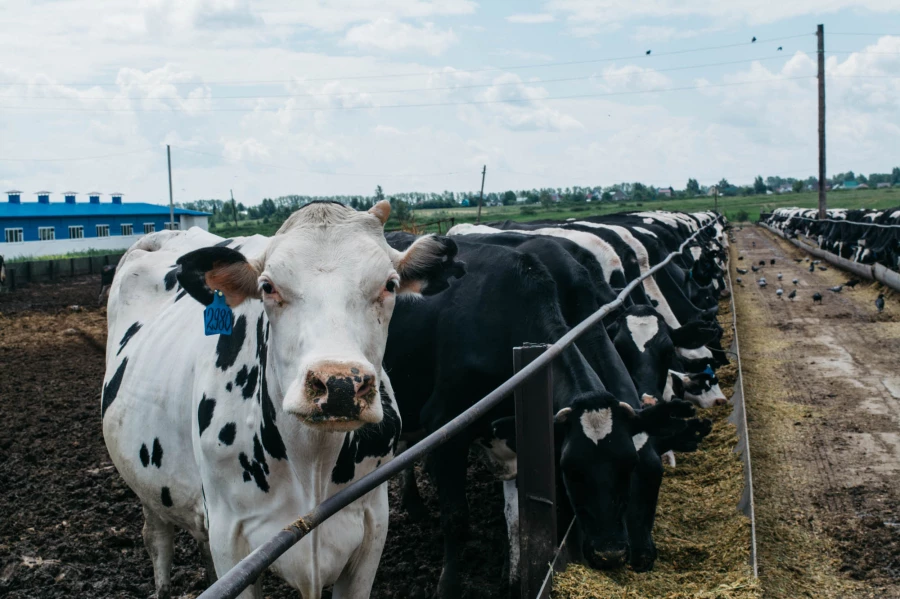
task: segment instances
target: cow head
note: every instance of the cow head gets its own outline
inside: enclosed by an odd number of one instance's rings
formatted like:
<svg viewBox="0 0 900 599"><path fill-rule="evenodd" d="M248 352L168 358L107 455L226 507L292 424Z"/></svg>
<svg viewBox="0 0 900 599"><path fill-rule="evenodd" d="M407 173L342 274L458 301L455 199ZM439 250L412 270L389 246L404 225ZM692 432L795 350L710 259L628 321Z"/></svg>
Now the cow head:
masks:
<svg viewBox="0 0 900 599"><path fill-rule="evenodd" d="M644 305L634 305L622 313L616 321L608 328L608 332L619 354L626 366L640 396L650 396L659 400L665 398L665 390L668 384L668 371L676 357L676 349L690 350L702 347L716 337L718 331L710 325L701 321L696 321L675 329L669 327L662 317L651 307Z"/></svg>
<svg viewBox="0 0 900 599"><path fill-rule="evenodd" d="M706 371L690 374L685 374L669 370L669 375L675 387L680 387L684 398L699 407L704 408L709 408L715 405L723 405L727 403L727 399L719 387L719 382L717 377L710 367Z"/></svg>
<svg viewBox="0 0 900 599"><path fill-rule="evenodd" d="M263 253L249 260L236 251L225 247L205 248L188 253L178 260L181 270L177 277L183 288L202 304L212 303L212 290L222 290L229 305L235 307L246 301L261 301L271 327L266 359L270 387L283 408L309 426L326 431L351 431L367 423L379 423L383 415L379 390L381 369L389 324L397 294L430 295L447 288L449 278L463 276L464 264L455 260L456 243L447 237L424 236L402 253L391 248L384 239L383 226L390 214L390 203L382 201L367 212L359 212L337 203L312 203L293 213L271 239Z"/></svg>
<svg viewBox="0 0 900 599"><path fill-rule="evenodd" d="M625 519L631 487L632 472L638 462L638 451L648 442L649 436L676 435L688 425L683 419L694 415L691 405L678 400L637 411L627 404L618 402L607 392L582 395L557 413L554 419L557 427L563 427L562 444L559 462L566 491L582 532L584 555L589 565L597 570L622 567L629 558L628 536Z"/></svg>

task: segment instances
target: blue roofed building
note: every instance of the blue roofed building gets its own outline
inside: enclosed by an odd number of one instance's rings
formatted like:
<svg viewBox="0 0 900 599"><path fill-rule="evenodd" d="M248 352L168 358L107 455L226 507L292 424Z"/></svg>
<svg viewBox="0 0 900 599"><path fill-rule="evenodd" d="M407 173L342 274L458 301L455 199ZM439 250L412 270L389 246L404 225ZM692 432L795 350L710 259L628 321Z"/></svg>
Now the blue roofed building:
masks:
<svg viewBox="0 0 900 599"><path fill-rule="evenodd" d="M121 193L110 193L110 201L101 201L102 193L88 192L88 202L76 201L77 192L63 192L63 202L51 202L51 191L36 191L37 201L22 202L23 191L11 190L7 193L8 200L0 203L0 254L6 257L54 255L96 249L122 250L127 248L142 235L171 228L186 230L192 227L208 228L208 213L178 208L174 209L174 227L170 226L170 207L146 203L123 203Z"/></svg>

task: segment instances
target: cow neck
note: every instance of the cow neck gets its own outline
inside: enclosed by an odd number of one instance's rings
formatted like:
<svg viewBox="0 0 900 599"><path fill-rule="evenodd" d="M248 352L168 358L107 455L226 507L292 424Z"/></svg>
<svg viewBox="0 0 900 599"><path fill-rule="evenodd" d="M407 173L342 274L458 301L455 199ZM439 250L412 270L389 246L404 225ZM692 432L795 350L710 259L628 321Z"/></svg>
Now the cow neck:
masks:
<svg viewBox="0 0 900 599"><path fill-rule="evenodd" d="M570 405L576 397L584 394L604 392L606 389L598 376L575 345L571 345L552 361L552 377L554 409L558 410Z"/></svg>

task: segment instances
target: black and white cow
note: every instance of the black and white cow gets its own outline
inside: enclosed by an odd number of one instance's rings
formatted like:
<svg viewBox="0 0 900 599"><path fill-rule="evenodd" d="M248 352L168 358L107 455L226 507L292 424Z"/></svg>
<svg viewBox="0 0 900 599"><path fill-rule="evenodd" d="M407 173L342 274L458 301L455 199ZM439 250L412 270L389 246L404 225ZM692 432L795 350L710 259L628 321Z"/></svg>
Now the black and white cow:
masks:
<svg viewBox="0 0 900 599"><path fill-rule="evenodd" d="M391 459L402 427L390 381L381 365L390 321L398 294L430 295L445 289L448 279L465 273L451 239L427 236L400 253L387 245L382 234L391 206L382 201L365 214L335 203L313 203L295 212L271 239L255 235L239 244L198 230L161 232L144 237L124 255L109 298L109 340L101 408L104 438L116 468L143 503L144 540L153 562L158 597L169 597L174 525L188 530L202 545L220 575L296 518L344 486ZM383 485L337 513L277 560L271 568L307 599L321 597L323 587L334 585L334 597L368 597L386 536L388 521L387 487ZM204 336L204 306L214 300L213 290L221 291L234 312L232 335ZM241 596L262 597L258 584Z"/></svg>

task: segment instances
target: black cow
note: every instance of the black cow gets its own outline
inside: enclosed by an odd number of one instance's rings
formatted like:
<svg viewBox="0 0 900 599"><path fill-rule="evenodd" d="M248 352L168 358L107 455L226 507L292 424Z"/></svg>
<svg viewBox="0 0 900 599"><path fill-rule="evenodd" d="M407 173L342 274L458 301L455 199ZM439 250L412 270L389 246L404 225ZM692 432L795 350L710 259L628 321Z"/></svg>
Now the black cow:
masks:
<svg viewBox="0 0 900 599"><path fill-rule="evenodd" d="M113 281L116 270L116 265L104 265L101 270L101 287L98 299L98 304L102 305L109 295L109 291Z"/></svg>

